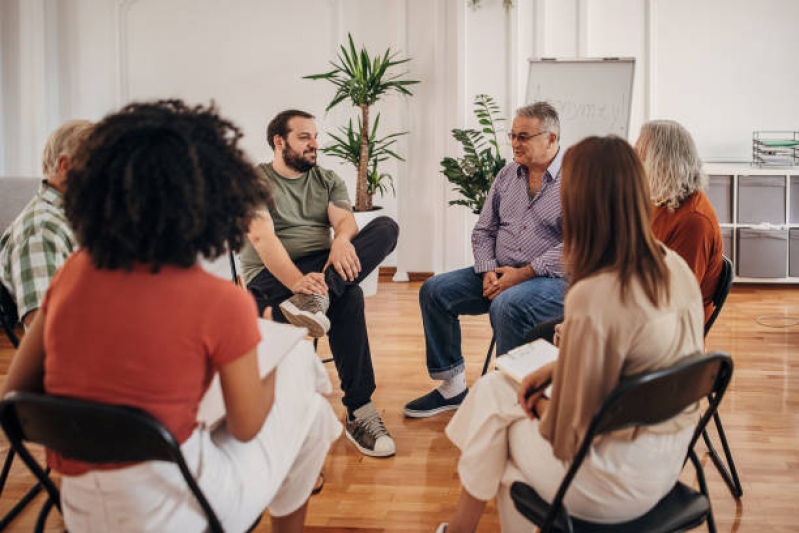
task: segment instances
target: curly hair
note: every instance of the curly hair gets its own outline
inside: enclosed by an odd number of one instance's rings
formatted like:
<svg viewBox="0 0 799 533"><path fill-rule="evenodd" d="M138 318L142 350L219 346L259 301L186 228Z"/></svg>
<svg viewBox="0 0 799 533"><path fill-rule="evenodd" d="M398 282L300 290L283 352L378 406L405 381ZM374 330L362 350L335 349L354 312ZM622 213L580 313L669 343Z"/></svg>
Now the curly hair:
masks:
<svg viewBox="0 0 799 533"><path fill-rule="evenodd" d="M267 185L259 177L238 146L242 134L236 126L219 116L214 105L189 107L179 99L129 104L99 122L77 152L67 179L67 188L64 199L65 212L81 247L86 248L96 268L129 270L136 264L147 263L155 273L164 265L188 267L195 263L200 254L212 260L230 249L238 251L243 244L249 224L258 209L271 204L271 196Z"/></svg>

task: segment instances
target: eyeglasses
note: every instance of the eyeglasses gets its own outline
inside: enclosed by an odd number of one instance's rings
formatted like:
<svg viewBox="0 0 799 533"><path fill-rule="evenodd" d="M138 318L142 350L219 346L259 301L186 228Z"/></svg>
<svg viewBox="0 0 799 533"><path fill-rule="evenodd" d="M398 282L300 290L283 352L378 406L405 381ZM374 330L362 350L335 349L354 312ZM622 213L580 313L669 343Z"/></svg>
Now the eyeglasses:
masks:
<svg viewBox="0 0 799 533"><path fill-rule="evenodd" d="M549 132L545 130L532 135L524 134L525 133L520 134L516 134L511 132L507 135L509 140L512 142L515 140L517 140L523 143L526 142L535 137L548 133Z"/></svg>

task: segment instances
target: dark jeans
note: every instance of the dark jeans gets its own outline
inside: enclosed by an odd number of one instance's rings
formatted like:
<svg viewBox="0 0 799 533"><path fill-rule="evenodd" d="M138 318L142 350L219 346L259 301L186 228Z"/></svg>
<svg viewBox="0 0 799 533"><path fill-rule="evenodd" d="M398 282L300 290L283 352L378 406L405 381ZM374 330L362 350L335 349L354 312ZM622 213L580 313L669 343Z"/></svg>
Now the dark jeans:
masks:
<svg viewBox="0 0 799 533"><path fill-rule="evenodd" d="M331 350L344 394L343 403L351 412L369 402L375 389L375 382L364 312L363 292L358 284L375 269L396 246L399 229L396 223L388 217L379 217L364 227L352 240L362 268L358 277L352 283L340 277L333 267L328 267L324 272L330 299L330 307L327 314L331 322L331 328L328 335ZM248 288L255 297L260 315L267 306L273 307L273 318L280 322L287 322L279 308L279 304L294 294L268 271L264 269L248 284ZM294 260L297 268L304 274L321 271L329 255L329 250L321 250Z"/></svg>
<svg viewBox="0 0 799 533"><path fill-rule="evenodd" d="M537 324L563 314L563 300L567 284L562 278L546 277L536 277L505 290L492 301L482 296L482 276L475 273L471 266L429 278L420 289L419 298L426 342L427 371L432 379L445 380L463 372L465 367L461 349L461 333L459 315L477 315L488 313L496 340L496 354L501 355L525 343L525 335Z"/></svg>

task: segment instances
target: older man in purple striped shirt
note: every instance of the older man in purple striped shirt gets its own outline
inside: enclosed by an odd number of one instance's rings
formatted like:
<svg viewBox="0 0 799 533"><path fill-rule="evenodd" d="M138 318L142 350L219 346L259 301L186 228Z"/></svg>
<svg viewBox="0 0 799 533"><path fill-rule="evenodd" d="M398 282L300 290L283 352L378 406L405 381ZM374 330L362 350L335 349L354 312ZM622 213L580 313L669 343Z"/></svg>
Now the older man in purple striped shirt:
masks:
<svg viewBox="0 0 799 533"><path fill-rule="evenodd" d="M497 353L502 354L525 342L525 336L537 323L563 315L563 300L566 286L561 259L563 245L560 191L560 172L563 153L559 146L559 120L556 110L544 101L517 109L510 136L515 161L502 169L495 179L472 235L475 266L431 277L420 289L420 301L425 333L428 371L433 380L440 380L441 384L430 392L406 404L404 414L410 417L428 417L458 407L467 394L464 361L462 356L459 316L489 313L497 344Z"/></svg>

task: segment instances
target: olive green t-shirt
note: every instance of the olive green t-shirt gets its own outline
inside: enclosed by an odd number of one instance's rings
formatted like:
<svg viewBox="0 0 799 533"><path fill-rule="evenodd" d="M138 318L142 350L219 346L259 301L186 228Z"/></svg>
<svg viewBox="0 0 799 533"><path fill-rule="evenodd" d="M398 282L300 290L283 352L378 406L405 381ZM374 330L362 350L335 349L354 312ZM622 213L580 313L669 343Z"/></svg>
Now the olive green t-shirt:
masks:
<svg viewBox="0 0 799 533"><path fill-rule="evenodd" d="M270 163L255 167L270 186L275 204L269 210L277 235L292 260L296 259L317 251L330 249L331 243L330 222L328 216L328 203L340 201L349 201L346 186L341 178L332 171L317 166L296 178L286 178L278 174ZM249 283L265 266L249 240L247 240L240 254L242 273L245 282Z"/></svg>

